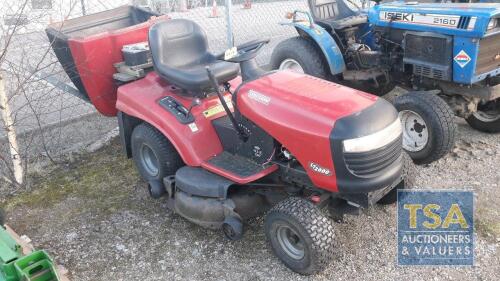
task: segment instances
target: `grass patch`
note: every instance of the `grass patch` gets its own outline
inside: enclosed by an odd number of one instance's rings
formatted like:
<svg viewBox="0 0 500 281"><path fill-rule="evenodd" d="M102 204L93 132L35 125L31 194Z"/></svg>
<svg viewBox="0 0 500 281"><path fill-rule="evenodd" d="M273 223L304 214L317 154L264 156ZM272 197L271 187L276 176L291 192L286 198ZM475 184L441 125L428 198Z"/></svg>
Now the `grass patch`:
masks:
<svg viewBox="0 0 500 281"><path fill-rule="evenodd" d="M7 200L6 207L7 211L11 210L20 205L33 208L47 208L62 201L69 196L81 198L92 203L94 206L88 207L99 207L114 208L113 203L123 202L124 198L129 195L126 187L136 184L140 179L134 167L132 162L124 157L119 144L115 139L112 144L92 154L84 156L77 160L62 167L58 167L44 177L37 177L34 182L32 191L19 194ZM104 203L107 206L97 206Z"/></svg>
<svg viewBox="0 0 500 281"><path fill-rule="evenodd" d="M475 219L475 225L477 233L481 236L485 238L489 239L493 238L495 240L500 239L500 220L495 210L481 208L477 211L477 215Z"/></svg>

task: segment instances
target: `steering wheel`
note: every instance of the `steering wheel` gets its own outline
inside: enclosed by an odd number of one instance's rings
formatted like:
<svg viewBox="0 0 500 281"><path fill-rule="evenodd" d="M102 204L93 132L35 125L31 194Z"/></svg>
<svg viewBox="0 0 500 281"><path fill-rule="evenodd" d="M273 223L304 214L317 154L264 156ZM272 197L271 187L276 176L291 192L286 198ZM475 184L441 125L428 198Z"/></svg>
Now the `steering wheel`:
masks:
<svg viewBox="0 0 500 281"><path fill-rule="evenodd" d="M216 56L220 60L224 60L229 62L238 63L249 60L255 58L258 53L262 47L270 41L269 39L264 39L262 40L253 40L240 45L236 47L237 51L236 55L232 56L229 58L225 58L225 52Z"/></svg>

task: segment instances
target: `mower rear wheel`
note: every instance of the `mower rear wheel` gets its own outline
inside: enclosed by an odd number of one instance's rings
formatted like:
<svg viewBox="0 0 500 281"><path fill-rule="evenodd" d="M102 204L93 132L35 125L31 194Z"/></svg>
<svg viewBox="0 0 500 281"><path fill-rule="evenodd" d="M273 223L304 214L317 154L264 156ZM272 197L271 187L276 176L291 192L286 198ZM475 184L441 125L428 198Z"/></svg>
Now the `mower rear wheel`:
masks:
<svg viewBox="0 0 500 281"><path fill-rule="evenodd" d="M326 79L328 78L327 68L322 54L313 41L300 37L293 37L280 42L274 49L271 58L271 69L288 70L295 72L308 74L319 78Z"/></svg>
<svg viewBox="0 0 500 281"><path fill-rule="evenodd" d="M182 160L174 147L166 138L162 133L152 126L146 123L142 123L134 128L131 138L132 156L139 172L146 181L162 181L164 177L175 174L175 173L183 164Z"/></svg>
<svg viewBox="0 0 500 281"><path fill-rule="evenodd" d="M454 120L454 113L445 101L435 94L420 92L410 92L395 98L394 105L399 112L399 116L401 120L403 129L403 147L416 164L427 164L435 161L446 155L454 146L456 127Z"/></svg>
<svg viewBox="0 0 500 281"><path fill-rule="evenodd" d="M264 228L267 239L275 255L288 267L295 272L306 275L314 274L323 270L330 262L333 256L333 250L334 232L333 223L314 205L309 201L296 197L291 197L279 203L270 210L265 219Z"/></svg>
<svg viewBox="0 0 500 281"><path fill-rule="evenodd" d="M397 194L398 190L402 190L411 188L415 186L415 179L417 172L414 163L410 157L407 153L403 152L403 164L402 181L397 185L388 193L377 202L378 204L385 205L390 205L396 203L397 199Z"/></svg>

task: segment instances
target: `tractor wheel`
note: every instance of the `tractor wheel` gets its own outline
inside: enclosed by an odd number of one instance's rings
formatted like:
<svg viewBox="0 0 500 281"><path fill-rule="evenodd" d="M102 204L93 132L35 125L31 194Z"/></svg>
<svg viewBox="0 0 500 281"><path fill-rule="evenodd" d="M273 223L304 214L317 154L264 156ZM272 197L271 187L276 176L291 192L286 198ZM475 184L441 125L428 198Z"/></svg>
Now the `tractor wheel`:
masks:
<svg viewBox="0 0 500 281"><path fill-rule="evenodd" d="M309 75L324 79L328 78L327 68L321 52L315 45L315 43L310 40L300 37L293 37L285 40L279 43L274 49L271 58L271 65L272 69L286 70L290 70L295 72L309 74Z"/></svg>
<svg viewBox="0 0 500 281"><path fill-rule="evenodd" d="M415 186L415 179L417 172L414 163L410 157L407 153L403 152L403 164L402 181L397 185L388 193L377 202L378 204L385 205L389 205L394 204L397 200L397 191L400 190L407 189L411 188Z"/></svg>
<svg viewBox="0 0 500 281"><path fill-rule="evenodd" d="M454 144L456 129L456 125L454 122L454 115L451 109L444 100L434 94L418 92L410 92L395 98L394 105L399 112L399 116L401 120L403 129L403 147L416 164L427 164L437 160L444 156L453 148Z"/></svg>
<svg viewBox="0 0 500 281"><path fill-rule="evenodd" d="M135 127L132 133L131 139L132 155L134 161L141 176L147 181L162 181L164 177L175 174L175 173L183 164L182 160L174 147L165 137L162 133L147 123L142 123Z"/></svg>
<svg viewBox="0 0 500 281"><path fill-rule="evenodd" d="M490 133L500 133L500 98L483 104L478 105L478 111L475 112L466 119L469 125L473 128L480 131Z"/></svg>
<svg viewBox="0 0 500 281"><path fill-rule="evenodd" d="M334 232L333 223L314 205L310 202L304 199L295 197L291 197L279 203L269 211L265 219L264 228L267 239L275 255L288 267L295 272L306 275L314 274L321 271L330 263L333 256L333 250Z"/></svg>

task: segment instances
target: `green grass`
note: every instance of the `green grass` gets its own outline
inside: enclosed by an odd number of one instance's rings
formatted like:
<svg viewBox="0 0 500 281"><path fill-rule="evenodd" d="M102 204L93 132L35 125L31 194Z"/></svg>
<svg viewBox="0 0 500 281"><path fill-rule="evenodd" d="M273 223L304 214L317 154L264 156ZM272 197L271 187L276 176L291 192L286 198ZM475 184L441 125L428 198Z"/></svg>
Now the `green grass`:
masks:
<svg viewBox="0 0 500 281"><path fill-rule="evenodd" d="M492 239L496 240L500 238L500 219L497 214L495 209L484 208L480 208L477 212L475 219L475 227L478 234L483 237L488 239Z"/></svg>
<svg viewBox="0 0 500 281"><path fill-rule="evenodd" d="M5 207L7 211L11 210L21 205L33 208L48 208L62 201L68 197L78 197L92 203L93 208L103 208L111 210L115 208L127 207L121 204L129 194L125 190L132 185L136 185L139 180L139 177L132 162L124 157L118 143L115 141L110 145L92 154L84 156L72 163L68 163L62 167L58 167L43 177L35 176L33 182L32 191L18 194L7 200ZM99 206L104 203L106 206Z"/></svg>

